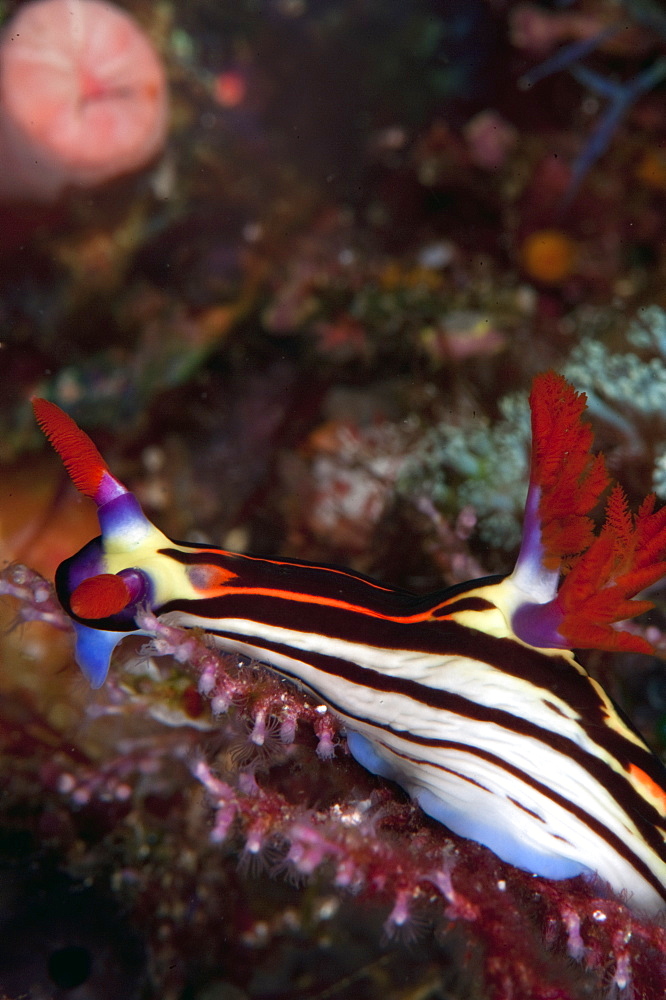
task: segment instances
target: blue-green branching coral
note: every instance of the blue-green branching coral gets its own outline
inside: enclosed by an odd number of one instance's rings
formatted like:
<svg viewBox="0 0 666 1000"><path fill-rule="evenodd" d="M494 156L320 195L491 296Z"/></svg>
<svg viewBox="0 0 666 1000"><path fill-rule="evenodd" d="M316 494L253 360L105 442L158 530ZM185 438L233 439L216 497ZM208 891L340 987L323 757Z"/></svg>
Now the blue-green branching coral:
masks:
<svg viewBox="0 0 666 1000"><path fill-rule="evenodd" d="M656 306L643 309L627 331L626 338L633 351L613 353L604 343L590 337L585 337L573 351L562 372L576 387L587 394L589 412L600 421L614 428L623 437L630 454L640 457L647 457L654 462L653 489L661 499L666 498L666 447L661 443L666 437L666 311Z"/></svg>
<svg viewBox="0 0 666 1000"><path fill-rule="evenodd" d="M472 507L478 520L478 533L483 542L510 551L519 544L529 465L530 417L527 395L523 393L510 394L500 401L501 418L494 426L481 417L466 426L455 426L443 423L427 431L415 452L409 461L398 485L398 491L404 495L426 494L440 510L454 517L466 506Z"/></svg>
<svg viewBox="0 0 666 1000"><path fill-rule="evenodd" d="M463 425L441 423L425 432L398 481L398 492L405 496L426 495L449 517L454 517L466 506L472 507L477 518L478 538L486 544L509 551L519 543L529 457L529 410L526 392L509 394L499 402L500 420L491 425L483 416ZM580 341L560 370L577 389L586 393L589 413L621 437L627 456L654 460L653 489L661 499L666 498L666 446L658 444L666 438L666 312L655 305L642 311L625 334L631 351L614 352L599 339L587 335Z"/></svg>

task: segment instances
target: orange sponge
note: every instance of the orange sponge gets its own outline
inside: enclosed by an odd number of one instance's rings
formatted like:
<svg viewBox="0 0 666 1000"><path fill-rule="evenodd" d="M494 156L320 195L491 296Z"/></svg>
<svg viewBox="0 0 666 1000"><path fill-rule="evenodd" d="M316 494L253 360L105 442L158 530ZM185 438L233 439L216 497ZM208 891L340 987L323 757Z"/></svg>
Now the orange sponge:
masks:
<svg viewBox="0 0 666 1000"><path fill-rule="evenodd" d="M547 229L534 232L527 236L521 247L521 258L523 269L529 277L544 284L557 285L572 275L576 265L578 253L575 241L566 234L558 230Z"/></svg>

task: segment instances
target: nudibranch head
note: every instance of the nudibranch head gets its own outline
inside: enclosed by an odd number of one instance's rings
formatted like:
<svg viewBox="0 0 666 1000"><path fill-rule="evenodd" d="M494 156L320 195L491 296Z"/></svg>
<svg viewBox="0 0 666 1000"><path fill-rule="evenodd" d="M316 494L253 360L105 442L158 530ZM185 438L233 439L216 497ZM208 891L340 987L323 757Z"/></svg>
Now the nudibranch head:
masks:
<svg viewBox="0 0 666 1000"><path fill-rule="evenodd" d="M73 483L81 493L93 500L97 505L101 534L74 556L62 563L56 574L56 587L61 604L74 620L77 634L77 661L93 686L99 686L105 678L111 651L126 633L136 631L135 618L136 608L152 600L152 585L149 575L139 567L147 553L153 554L156 545L167 540L145 516L136 498L110 471L95 445L73 420L56 405L44 399L34 398L32 404L38 424L61 458Z"/></svg>

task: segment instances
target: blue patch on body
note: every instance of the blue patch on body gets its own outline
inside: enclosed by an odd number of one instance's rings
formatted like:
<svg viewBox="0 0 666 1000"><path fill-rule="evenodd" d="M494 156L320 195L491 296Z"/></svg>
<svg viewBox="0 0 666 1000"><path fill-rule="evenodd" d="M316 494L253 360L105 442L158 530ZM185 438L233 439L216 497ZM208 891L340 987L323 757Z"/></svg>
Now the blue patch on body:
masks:
<svg viewBox="0 0 666 1000"><path fill-rule="evenodd" d="M75 651L76 661L93 688L99 688L105 681L109 668L111 656L115 647L124 637L125 633L114 631L106 631L94 628L75 622L74 625L76 637Z"/></svg>
<svg viewBox="0 0 666 1000"><path fill-rule="evenodd" d="M382 757L370 739L356 732L348 732L347 739L350 752L359 764L372 773L395 782L414 796L425 813L458 835L484 845L494 852L501 859L519 868L546 878L567 879L591 871L577 860L550 853L528 845L517 836L515 832L487 821L482 816L470 813L424 789L414 788L408 777Z"/></svg>

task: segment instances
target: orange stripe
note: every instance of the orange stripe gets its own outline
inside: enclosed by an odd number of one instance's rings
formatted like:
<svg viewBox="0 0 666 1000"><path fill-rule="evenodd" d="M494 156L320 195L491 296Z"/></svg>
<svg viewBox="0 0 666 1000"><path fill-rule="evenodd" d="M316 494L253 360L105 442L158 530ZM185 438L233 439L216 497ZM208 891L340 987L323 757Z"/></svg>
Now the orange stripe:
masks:
<svg viewBox="0 0 666 1000"><path fill-rule="evenodd" d="M281 598L293 602L334 607L371 617L398 623L412 623L430 620L434 609L429 608L419 613L408 616L394 616L375 611L364 606L352 604L343 600L310 595L303 593L265 588L233 587L216 587L201 591L202 598L213 598L243 594L248 595Z"/></svg>
<svg viewBox="0 0 666 1000"><path fill-rule="evenodd" d="M641 794L654 800L662 814L666 816L666 791L659 786L652 778L636 765L632 763L629 766L629 773L639 787Z"/></svg>

